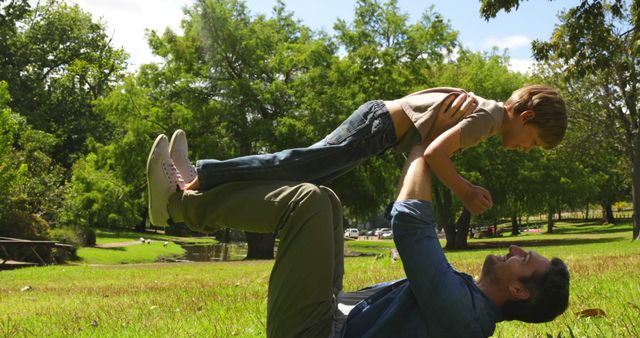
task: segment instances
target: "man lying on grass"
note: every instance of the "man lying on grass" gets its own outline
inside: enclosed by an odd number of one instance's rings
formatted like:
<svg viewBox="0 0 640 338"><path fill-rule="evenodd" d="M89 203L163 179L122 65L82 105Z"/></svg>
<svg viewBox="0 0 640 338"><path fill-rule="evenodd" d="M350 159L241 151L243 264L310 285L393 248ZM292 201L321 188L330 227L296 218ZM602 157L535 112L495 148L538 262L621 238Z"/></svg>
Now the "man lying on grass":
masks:
<svg viewBox="0 0 640 338"><path fill-rule="evenodd" d="M278 231L280 239L277 256L269 281L267 311L267 336L272 337L484 337L492 335L496 323L505 320L517 320L536 323L550 321L567 310L569 294L569 274L564 263L558 258L548 259L534 252L511 246L504 256L487 255L480 276L476 282L469 275L456 271L448 264L437 237L431 202L431 174L418 146L418 151L412 152L399 194L391 212L395 243L400 254L407 278L351 293L342 293L343 259L341 202L330 189L308 183L280 181L261 181L228 183L204 192L191 192L190 200L172 199L168 212L174 220L181 221L185 210L198 215L203 227L218 227L223 224L251 231Z"/></svg>
<svg viewBox="0 0 640 338"><path fill-rule="evenodd" d="M504 256L487 255L479 279L475 282L471 276L454 270L446 259L436 235L436 226L431 201L431 173L424 159L420 155L424 149L416 149L407 161L409 165L401 184L400 192L391 212L395 243L401 257L407 278L381 287L366 300L359 303L348 315L342 334L346 337L486 337L494 333L495 323L505 320L516 320L535 323L551 321L567 309L569 295L569 273L564 263L558 258L548 259L532 251L525 251L520 247L512 245Z"/></svg>

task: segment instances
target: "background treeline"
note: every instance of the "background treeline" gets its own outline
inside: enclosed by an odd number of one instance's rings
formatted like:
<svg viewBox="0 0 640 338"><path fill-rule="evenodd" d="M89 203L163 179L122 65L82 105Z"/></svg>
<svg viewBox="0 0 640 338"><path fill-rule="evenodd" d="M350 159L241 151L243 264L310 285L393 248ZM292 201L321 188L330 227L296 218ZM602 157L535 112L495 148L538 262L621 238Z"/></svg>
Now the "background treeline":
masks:
<svg viewBox="0 0 640 338"><path fill-rule="evenodd" d="M462 87L484 97L502 101L525 83L546 83L558 87L567 98L571 125L565 142L553 151L533 151L528 154L503 151L497 138L462 153L455 160L462 175L492 191L495 207L478 221L488 225L509 218L517 231L518 222L528 215L549 214L550 225L559 211L598 205L609 211L613 202L630 199L631 159L615 134L619 132L608 117L606 105L619 97L593 91L606 77L583 75L567 79L566 62L552 54L542 61L533 76L509 71L505 52L473 53L460 43L455 30L442 14L427 9L416 23L408 23L408 15L398 10L397 1L357 0L353 22L336 21L333 33L310 30L279 2L269 16L253 15L240 0L198 0L185 10L181 31L148 32L148 43L161 62L143 65L134 72L127 70L127 51L114 47L102 21L74 6L58 0L47 1L34 8L25 0L0 0L0 236L27 238L52 238L78 244L91 242L91 229L98 227L145 229L146 217L145 159L155 136L182 128L189 135L190 157L220 159L310 145L328 133L361 104L371 99L394 99L427 87L444 86ZM362 223L380 213L392 197L404 158L395 152L371 160L330 185L342 199L347 224ZM463 247L466 242L456 242L456 232L462 233L469 222L459 202L442 185L437 185L434 198L440 224L449 232L450 247Z"/></svg>

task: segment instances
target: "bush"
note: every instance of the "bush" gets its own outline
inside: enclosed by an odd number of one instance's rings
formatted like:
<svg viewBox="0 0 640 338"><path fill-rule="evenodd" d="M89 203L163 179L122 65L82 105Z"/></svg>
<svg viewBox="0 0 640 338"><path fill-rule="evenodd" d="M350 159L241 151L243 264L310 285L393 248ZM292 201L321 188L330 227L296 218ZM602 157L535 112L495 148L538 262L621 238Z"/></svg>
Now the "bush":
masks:
<svg viewBox="0 0 640 338"><path fill-rule="evenodd" d="M2 236L32 240L38 240L47 239L49 235L49 224L39 216L30 214L21 210L10 210L4 214L4 219L0 223L0 233Z"/></svg>
<svg viewBox="0 0 640 338"><path fill-rule="evenodd" d="M91 228L87 228L84 232L84 245L87 246L95 246L96 244L96 232L95 230Z"/></svg>
<svg viewBox="0 0 640 338"><path fill-rule="evenodd" d="M84 228L92 228L97 227L117 229L129 226L140 222L140 217L136 212L138 208L136 201L132 201L128 195L128 186L114 175L108 168L102 168L98 156L91 152L87 157L76 162L73 168L73 176L68 186L68 190L65 198L64 207L59 216L60 223L69 226L76 226Z"/></svg>
<svg viewBox="0 0 640 338"><path fill-rule="evenodd" d="M61 227L59 228L55 228L50 231L50 236L52 240L60 242L60 243L73 245L74 247L78 247L85 243L85 240L83 234L80 229L69 227Z"/></svg>

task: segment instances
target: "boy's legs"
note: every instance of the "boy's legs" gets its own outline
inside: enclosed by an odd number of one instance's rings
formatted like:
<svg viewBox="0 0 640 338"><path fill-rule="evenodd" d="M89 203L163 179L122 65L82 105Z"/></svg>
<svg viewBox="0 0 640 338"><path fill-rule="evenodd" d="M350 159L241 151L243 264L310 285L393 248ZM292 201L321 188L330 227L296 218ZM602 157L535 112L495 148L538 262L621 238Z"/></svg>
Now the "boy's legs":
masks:
<svg viewBox="0 0 640 338"><path fill-rule="evenodd" d="M227 227L256 232L277 232L280 239L276 259L270 279L267 312L267 331L269 337L288 337L292 336L327 337L331 332L335 307L334 293L342 288L343 260L342 245L343 241L341 205L335 194L328 189L311 184L280 181L229 182L206 191L185 191L174 194L169 205L170 216L175 222L183 221L192 228L207 231Z"/></svg>
<svg viewBox="0 0 640 338"><path fill-rule="evenodd" d="M370 101L361 106L337 128L321 141L309 147L284 150L276 153L246 156L221 161L215 160L202 160L197 162L198 174L198 189L206 189L227 182L251 180L290 180L323 184L347 172L367 158L384 153L388 148L395 147L400 151L408 151L411 147L424 141L418 128L423 129L432 126L433 131L448 129L473 110L475 102L473 97L454 93L437 100L427 97L416 100L413 104L433 105L433 112L429 112L429 123L418 124L409 117L402 106L398 101Z"/></svg>
<svg viewBox="0 0 640 338"><path fill-rule="evenodd" d="M290 180L320 184L324 183L346 172L359 163L372 156L378 155L397 144L397 133L403 133L407 130L400 130L395 119L408 118L403 113L392 116L383 101L372 101L364 104L357 110L335 130L321 141L307 148L288 149L277 153L247 156L222 161L212 160L202 160L197 162L199 189L205 190L223 183L237 181L262 180Z"/></svg>

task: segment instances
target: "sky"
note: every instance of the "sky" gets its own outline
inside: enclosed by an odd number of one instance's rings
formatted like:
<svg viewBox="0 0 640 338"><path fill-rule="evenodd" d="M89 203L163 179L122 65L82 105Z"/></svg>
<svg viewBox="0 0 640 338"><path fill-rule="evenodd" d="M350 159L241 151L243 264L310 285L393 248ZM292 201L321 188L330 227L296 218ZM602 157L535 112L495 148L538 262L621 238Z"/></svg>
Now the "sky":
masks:
<svg viewBox="0 0 640 338"><path fill-rule="evenodd" d="M575 6L581 0L523 0L518 10L510 13L500 12L497 17L487 22L479 17L479 0L398 0L398 5L401 11L408 14L411 24L419 19L426 9L433 5L435 11L441 13L445 19L449 20L452 28L459 32L459 38L463 46L474 51L490 51L494 46L501 50L507 48L511 59L510 69L518 71L526 71L533 63L530 45L534 39L548 40L559 21L557 17L558 11ZM72 3L77 3L81 8L106 22L109 35L113 36L114 47L123 47L126 52L130 54L130 69L134 69L142 64L159 60L152 55L145 38L145 28L162 32L167 26L180 32L180 22L183 17L182 7L193 4L193 0L66 0ZM351 22L356 0L285 0L286 6L303 24L314 29L333 33L333 24L340 18ZM270 15L277 0L245 0L250 13Z"/></svg>

